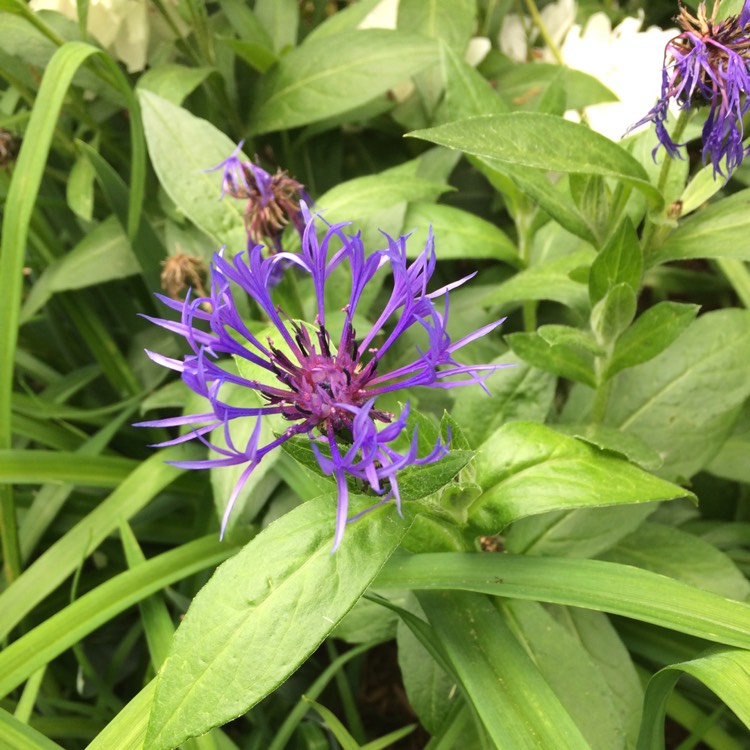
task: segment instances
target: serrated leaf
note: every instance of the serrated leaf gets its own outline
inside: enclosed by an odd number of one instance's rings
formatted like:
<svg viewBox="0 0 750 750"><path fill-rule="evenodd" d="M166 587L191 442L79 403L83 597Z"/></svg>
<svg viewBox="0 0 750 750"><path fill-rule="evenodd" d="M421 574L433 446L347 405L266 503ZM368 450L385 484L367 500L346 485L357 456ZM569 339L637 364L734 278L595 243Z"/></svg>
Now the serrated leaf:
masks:
<svg viewBox="0 0 750 750"><path fill-rule="evenodd" d="M335 116L366 103L438 60L437 45L432 41L408 33L376 29L367 29L311 39L290 52L262 79L251 110L249 128L253 133L258 134L304 125Z"/></svg>
<svg viewBox="0 0 750 750"><path fill-rule="evenodd" d="M680 487L656 477L622 459L583 442L560 434L545 426L530 422L515 422L502 426L487 441L475 459L476 481L484 488L484 494L470 507L470 518L474 525L488 533L496 533L517 519L552 510L649 502L693 495Z"/></svg>
<svg viewBox="0 0 750 750"><path fill-rule="evenodd" d="M336 515L336 495L329 495L302 504L269 526L232 559L221 566L195 598L175 635L172 652L160 673L145 747L149 750L170 750L185 740L241 715L277 687L309 656L361 596L408 529L408 523L397 515L394 504L385 504L350 526L337 552L331 555Z"/></svg>

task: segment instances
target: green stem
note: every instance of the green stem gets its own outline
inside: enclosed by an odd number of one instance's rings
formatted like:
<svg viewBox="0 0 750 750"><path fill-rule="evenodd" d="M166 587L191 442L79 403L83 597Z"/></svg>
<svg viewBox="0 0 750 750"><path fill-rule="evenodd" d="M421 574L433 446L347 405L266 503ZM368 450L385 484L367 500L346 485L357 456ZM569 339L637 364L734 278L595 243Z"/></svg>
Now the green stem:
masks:
<svg viewBox="0 0 750 750"><path fill-rule="evenodd" d="M11 485L2 485L0 489L0 537L2 542L3 564L6 585L13 582L21 573L21 560L15 506Z"/></svg>
<svg viewBox="0 0 750 750"><path fill-rule="evenodd" d="M554 57L556 62L560 65L565 65L559 49L552 39L547 30L534 0L525 0L526 5L530 15L534 23L537 27L542 38Z"/></svg>
<svg viewBox="0 0 750 750"><path fill-rule="evenodd" d="M606 414L607 407L611 390L611 380L607 380L599 383L597 387L591 414L591 423L597 425L602 423Z"/></svg>
<svg viewBox="0 0 750 750"><path fill-rule="evenodd" d="M643 235L642 244L644 259L648 255L656 231L661 219L668 208L666 205L661 214L655 219L648 216ZM660 172L657 185L659 192L663 195L668 181L669 175L674 159L667 154L664 159ZM671 138L676 143L680 140L690 117L691 113L687 110L682 110L679 115L674 128Z"/></svg>
<svg viewBox="0 0 750 750"><path fill-rule="evenodd" d="M742 303L746 308L750 308L750 271L744 261L732 258L719 258L717 263L722 272L733 288Z"/></svg>

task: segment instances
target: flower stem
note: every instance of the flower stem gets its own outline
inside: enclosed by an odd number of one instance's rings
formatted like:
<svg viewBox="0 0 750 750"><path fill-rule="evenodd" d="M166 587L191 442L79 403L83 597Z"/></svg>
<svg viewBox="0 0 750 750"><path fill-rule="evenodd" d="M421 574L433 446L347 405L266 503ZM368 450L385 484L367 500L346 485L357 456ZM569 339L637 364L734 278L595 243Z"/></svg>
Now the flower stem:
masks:
<svg viewBox="0 0 750 750"><path fill-rule="evenodd" d="M537 27L542 38L552 54L556 62L560 65L565 65L559 49L549 34L534 0L525 0L526 5L530 15L534 23Z"/></svg>
<svg viewBox="0 0 750 750"><path fill-rule="evenodd" d="M642 239L642 244L644 259L649 254L657 227L661 224L661 220L669 206L665 206L660 215L655 219L648 216ZM657 184L657 188L663 196L668 180L669 175L674 159L667 154L664 159L660 172ZM676 143L680 140L687 124L691 113L689 110L681 110L675 125L674 130L670 137Z"/></svg>

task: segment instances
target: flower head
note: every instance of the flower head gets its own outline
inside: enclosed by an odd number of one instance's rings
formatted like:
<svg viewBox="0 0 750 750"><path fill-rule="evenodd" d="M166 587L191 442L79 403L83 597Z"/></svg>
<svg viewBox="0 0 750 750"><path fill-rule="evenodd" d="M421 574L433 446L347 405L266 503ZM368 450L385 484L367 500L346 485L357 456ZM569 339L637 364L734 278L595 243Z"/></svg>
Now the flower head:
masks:
<svg viewBox="0 0 750 750"><path fill-rule="evenodd" d="M398 472L405 467L436 462L448 452L440 438L426 457L417 455L417 433L405 434L409 405L398 416L377 406L378 396L416 386L442 388L481 383L498 365L460 365L453 357L458 349L493 330L502 320L496 321L454 342L447 333L448 293L471 276L432 292L426 291L437 261L431 232L423 252L410 264L406 258L406 237L387 238L386 248L366 254L360 235L346 234L342 223L328 226L321 240L316 236L316 220L302 203L305 225L300 253L281 252L264 258L262 246L256 245L228 260L220 254L213 257L211 295L179 302L162 296L162 301L181 315L180 322L152 319L157 324L184 337L191 350L181 361L148 352L153 361L180 372L185 383L209 402L203 413L142 423L146 427L189 426L188 433L160 445L172 445L196 439L213 449L219 457L177 464L192 469L238 465L246 466L227 503L222 525L222 534L243 484L266 454L295 436L307 436L322 471L335 479L339 491L334 550L339 545L348 519L347 476L358 480L379 497L378 505L393 497L400 511ZM290 319L271 297L277 288L269 284L279 264L293 266L311 279L315 294L315 312L312 324ZM377 273L389 269L393 275L390 294L372 328L360 339L353 326L364 290ZM384 372L384 359L404 332L415 327L424 330L426 343L408 363ZM273 335L258 338L241 318L234 300L237 288L251 297L271 324ZM342 273L349 277L350 293L338 321L330 320L324 305L327 284L334 273L338 284ZM258 407L237 407L225 400L229 385L245 387L258 395ZM277 414L290 425L266 444L260 440L262 421ZM238 446L232 438L232 422L251 419L256 422L248 443ZM210 433L220 427L226 446L213 444ZM400 436L406 437L406 449L393 447ZM331 332L334 325L342 332L335 344ZM444 312L439 311L434 300L444 298Z"/></svg>
<svg viewBox="0 0 750 750"><path fill-rule="evenodd" d="M208 270L206 265L202 259L179 252L168 257L162 264L162 271L160 279L162 287L169 297L173 299L179 299L181 294L188 288L192 288L201 296L205 296L204 279Z"/></svg>
<svg viewBox="0 0 750 750"><path fill-rule="evenodd" d="M271 243L271 252L282 252L281 236L287 224L291 222L301 236L304 229L304 223L300 206L300 200L310 201L303 185L297 181L289 177L285 171L278 170L273 175L251 161L243 161L241 157L242 141L228 158L207 171L222 170L222 186L221 197L228 195L234 198L247 201L245 211L245 225L250 244Z"/></svg>
<svg viewBox="0 0 750 750"><path fill-rule="evenodd" d="M683 111L700 106L711 107L702 134L704 163L711 159L715 174L725 175L722 166L726 169L726 178L739 165L749 150L743 146L744 131L743 117L750 106L747 93L750 89L750 0L746 0L739 15L728 17L721 21L716 21L720 0L716 0L710 18L706 13L705 2L701 2L695 17L682 5L676 20L683 31L668 43L665 50L665 62L662 74L661 98L648 114L632 127L637 127L649 121L654 123L660 143L672 157L679 155L678 146L669 135L666 125L670 100L675 100Z"/></svg>

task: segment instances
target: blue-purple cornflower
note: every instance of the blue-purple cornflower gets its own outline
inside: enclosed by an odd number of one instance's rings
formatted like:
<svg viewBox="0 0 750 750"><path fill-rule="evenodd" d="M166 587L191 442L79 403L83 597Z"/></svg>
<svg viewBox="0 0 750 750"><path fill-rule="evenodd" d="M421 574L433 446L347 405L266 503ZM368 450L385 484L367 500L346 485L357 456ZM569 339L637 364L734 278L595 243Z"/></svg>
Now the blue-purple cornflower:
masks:
<svg viewBox="0 0 750 750"><path fill-rule="evenodd" d="M676 20L684 31L669 42L666 47L660 99L650 112L632 128L637 127L649 121L653 121L660 143L672 157L679 156L678 144L673 141L666 128L669 102L674 99L682 110L689 110L694 107L709 106L710 110L702 132L703 163L712 162L715 175L720 174L728 179L750 149L743 146L744 133L743 118L750 106L747 94L750 89L750 0L746 0L739 15L716 21L721 0L715 1L710 18L706 14L705 2L700 3L695 17L682 5Z"/></svg>
<svg viewBox="0 0 750 750"><path fill-rule="evenodd" d="M228 195L233 198L246 201L244 220L250 245L265 243L269 244L270 253L282 252L281 237L286 226L291 222L301 236L305 228L299 201L311 202L302 184L288 176L286 172L279 169L273 175L251 161L244 161L241 157L242 141L228 158L207 172L222 170L222 182L221 197Z"/></svg>
<svg viewBox="0 0 750 750"><path fill-rule="evenodd" d="M439 438L427 456L418 456L416 429L407 439L401 452L393 445L406 429L409 403L398 416L375 406L379 396L417 386L443 388L482 383L498 365L460 365L453 353L499 326L500 319L454 342L447 333L448 292L475 274L431 292L426 291L437 262L431 230L425 248L411 264L407 261L405 236L393 239L384 234L388 247L366 254L360 234L346 234L346 223L328 225L322 240L316 236L316 219L303 203L301 207L305 222L300 253L282 252L264 258L264 248L257 244L228 261L221 253L213 257L210 295L178 301L159 295L166 305L181 314L180 322L151 318L153 322L184 337L191 350L181 361L147 351L151 360L181 373L185 383L209 402L203 413L140 423L152 427L188 427L186 434L158 445L167 446L197 439L215 452L219 457L176 463L189 469L246 465L228 501L222 522L222 535L243 484L267 454L295 436L306 436L322 471L336 480L338 496L334 550L340 545L348 518L348 476L380 497L374 507L393 498L401 512L398 472L406 467L434 463L447 454L447 443ZM315 291L315 316L312 326L289 318L272 299L278 288L270 284L279 264L310 278ZM364 291L379 271L392 272L391 293L368 333L358 339L353 326ZM338 324L342 334L335 344L325 306L326 286L336 272L335 285L340 288L342 270L349 277L350 293ZM388 371L383 361L403 333L415 326L427 334L424 349L415 348L413 361ZM238 292L249 295L274 328L273 334L262 340L245 325L234 299ZM257 393L260 405L253 408L237 407L223 399L227 385L239 385ZM260 441L262 420L278 414L291 425L269 442ZM256 420L248 443L237 445L230 432L233 421ZM209 433L219 429L226 445L215 444ZM243 377L243 366L262 373L263 377ZM434 300L444 298L444 312L439 311Z"/></svg>

